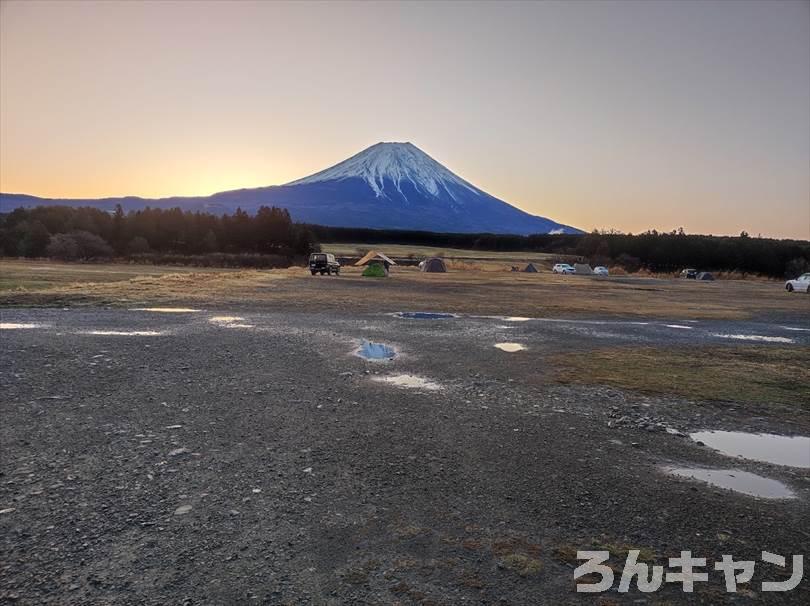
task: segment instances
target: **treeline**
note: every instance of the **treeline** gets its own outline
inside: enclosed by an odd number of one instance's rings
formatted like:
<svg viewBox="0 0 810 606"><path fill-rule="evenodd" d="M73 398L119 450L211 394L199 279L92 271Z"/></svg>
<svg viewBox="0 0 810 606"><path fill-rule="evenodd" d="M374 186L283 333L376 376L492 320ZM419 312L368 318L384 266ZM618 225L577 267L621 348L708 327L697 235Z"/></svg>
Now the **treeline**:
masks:
<svg viewBox="0 0 810 606"><path fill-rule="evenodd" d="M673 272L688 267L716 271L736 271L776 277L793 277L810 270L810 241L798 240L780 240L750 236L744 232L738 237L690 235L681 230L665 233L650 231L639 235L595 232L583 235L563 234L542 234L526 236L482 234L447 234L428 232L326 227L311 225L310 229L321 242L397 244L469 249L487 251L538 252L558 255L561 259L574 257L586 260L594 265L619 265L632 272L642 268L657 272Z"/></svg>
<svg viewBox="0 0 810 606"><path fill-rule="evenodd" d="M261 265L256 256L269 255L280 260L292 261L320 249L310 228L293 222L287 210L273 207L261 207L254 216L238 209L233 215L222 216L176 209L145 209L125 214L119 205L113 214L91 207L76 208L57 206L43 206L30 209L18 209L0 216L0 251L4 256L49 257L67 260L89 260L113 257L155 257L161 260L180 260L202 255L210 256L216 253L244 256L250 265Z"/></svg>
<svg viewBox="0 0 810 606"><path fill-rule="evenodd" d="M262 206L254 216L238 209L233 215L217 215L173 209L147 209L124 213L119 205L113 213L90 207L78 208L43 205L32 209L16 209L0 216L0 254L7 256L50 257L67 260L88 260L122 257L150 262L219 265L275 266L300 262L311 252L320 250L318 241L350 243L393 244L500 251L548 253L559 256L560 260L583 259L594 265L619 265L630 271L645 269L656 272L673 272L688 266L704 270L754 273L774 277L792 277L810 270L810 241L751 237L744 233L736 237L689 235L680 230L667 233L652 231L637 235L615 233L512 235L438 233L432 232L329 227L294 223L286 209Z"/></svg>

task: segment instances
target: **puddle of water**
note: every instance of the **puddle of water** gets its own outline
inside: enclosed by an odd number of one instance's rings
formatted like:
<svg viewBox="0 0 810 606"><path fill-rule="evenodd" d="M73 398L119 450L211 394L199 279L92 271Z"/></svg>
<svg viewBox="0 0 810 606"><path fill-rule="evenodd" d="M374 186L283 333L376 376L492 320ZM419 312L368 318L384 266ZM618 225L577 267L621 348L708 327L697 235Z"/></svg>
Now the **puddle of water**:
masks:
<svg viewBox="0 0 810 606"><path fill-rule="evenodd" d="M209 318L209 322L218 326L226 328L254 328L255 325L243 323L244 318L236 316L216 316Z"/></svg>
<svg viewBox="0 0 810 606"><path fill-rule="evenodd" d="M155 307L149 307L147 308L132 308L131 311L141 311L163 313L190 313L198 312L202 311L198 309L187 308Z"/></svg>
<svg viewBox="0 0 810 606"><path fill-rule="evenodd" d="M16 323L0 322L0 329L5 330L28 329L46 328L48 325L33 323Z"/></svg>
<svg viewBox="0 0 810 606"><path fill-rule="evenodd" d="M432 391L441 390L442 386L437 383L415 375L404 374L379 377L373 377L372 380L385 383L400 387L414 389L420 389Z"/></svg>
<svg viewBox="0 0 810 606"><path fill-rule="evenodd" d="M775 480L763 477L752 473L732 469L724 470L718 469L684 468L668 467L664 469L670 475L702 481L714 486L730 490L752 496L770 499L786 499L795 498L795 493L782 483Z"/></svg>
<svg viewBox="0 0 810 606"><path fill-rule="evenodd" d="M518 343L504 342L502 343L496 343L495 347L503 351L511 353L521 351L527 348L523 345Z"/></svg>
<svg viewBox="0 0 810 606"><path fill-rule="evenodd" d="M810 328L793 327L787 326L781 326L782 329L790 331L803 331L810 332Z"/></svg>
<svg viewBox="0 0 810 606"><path fill-rule="evenodd" d="M664 325L668 328L675 329L685 329L690 330L695 328L692 326L681 325L675 324L668 324Z"/></svg>
<svg viewBox="0 0 810 606"><path fill-rule="evenodd" d="M503 321L514 322L524 322L532 320L532 318L528 317L513 316L510 316L501 318Z"/></svg>
<svg viewBox="0 0 810 606"><path fill-rule="evenodd" d="M783 343L794 343L793 339L785 337L779 337L760 335L730 334L711 333L713 334L710 336L721 338L753 341Z"/></svg>
<svg viewBox="0 0 810 606"><path fill-rule="evenodd" d="M718 431L703 431L689 434L692 439L700 442L729 456L735 456L792 467L810 468L810 437L795 436L795 437L772 434L758 434L742 432Z"/></svg>
<svg viewBox="0 0 810 606"><path fill-rule="evenodd" d="M363 340L358 348L355 352L356 355L365 359L375 361L386 361L391 360L395 357L397 352L393 347L380 343L371 342Z"/></svg>
<svg viewBox="0 0 810 606"><path fill-rule="evenodd" d="M407 319L446 319L457 318L456 314L449 313L427 312L397 312L396 316Z"/></svg>
<svg viewBox="0 0 810 606"><path fill-rule="evenodd" d="M90 331L83 331L78 334L101 336L159 336L166 333L162 331L124 331L102 330L92 330Z"/></svg>

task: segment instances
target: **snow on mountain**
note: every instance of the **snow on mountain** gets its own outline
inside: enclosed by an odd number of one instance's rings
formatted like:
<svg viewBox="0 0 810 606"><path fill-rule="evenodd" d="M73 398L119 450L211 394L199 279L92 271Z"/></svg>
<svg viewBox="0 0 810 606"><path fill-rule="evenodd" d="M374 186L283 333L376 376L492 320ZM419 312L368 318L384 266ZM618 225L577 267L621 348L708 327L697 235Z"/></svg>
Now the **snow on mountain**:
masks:
<svg viewBox="0 0 810 606"><path fill-rule="evenodd" d="M238 208L250 213L256 212L261 205L287 208L295 221L331 226L466 233L528 234L547 233L582 233L576 229L543 217L532 215L482 191L449 170L411 143L378 143L340 163L310 176L282 185L220 192L210 196L149 199L130 197L98 199L47 199L19 194L0 194L0 212L8 212L14 208L47 205L92 206L111 211L120 203L126 212L146 208L175 208L219 214L232 213Z"/></svg>
<svg viewBox="0 0 810 606"><path fill-rule="evenodd" d="M458 187L464 188L477 195L484 193L446 168L410 142L380 142L336 165L307 177L291 182L286 185L297 185L357 178L364 180L372 189L377 197L387 197L384 191L386 180L390 181L401 195L408 199L402 188L402 181L409 181L416 190L431 196L438 196L442 188L455 201L454 190Z"/></svg>

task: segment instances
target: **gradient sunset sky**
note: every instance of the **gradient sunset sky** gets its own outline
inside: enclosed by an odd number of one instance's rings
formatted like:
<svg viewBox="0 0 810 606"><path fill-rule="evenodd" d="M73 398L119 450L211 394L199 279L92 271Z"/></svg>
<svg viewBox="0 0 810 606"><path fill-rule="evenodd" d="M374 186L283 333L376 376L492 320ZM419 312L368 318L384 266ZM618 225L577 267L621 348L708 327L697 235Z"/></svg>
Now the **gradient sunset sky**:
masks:
<svg viewBox="0 0 810 606"><path fill-rule="evenodd" d="M755 2L381 3L185 2L27 2L10 0L0 7L0 191L54 197L203 195L223 190L285 183L328 167L379 141L410 141L474 185L523 209L582 229L611 228L627 231L686 229L689 233L737 234L742 230L761 235L810 239L810 1Z"/></svg>

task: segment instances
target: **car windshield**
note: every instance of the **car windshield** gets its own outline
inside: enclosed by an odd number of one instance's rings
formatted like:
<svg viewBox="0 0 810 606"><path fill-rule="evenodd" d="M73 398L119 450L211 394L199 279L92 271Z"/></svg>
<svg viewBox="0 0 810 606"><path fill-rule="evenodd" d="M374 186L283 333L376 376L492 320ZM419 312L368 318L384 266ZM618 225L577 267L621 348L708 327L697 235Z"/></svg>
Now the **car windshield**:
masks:
<svg viewBox="0 0 810 606"><path fill-rule="evenodd" d="M311 260L314 261L322 261L326 260L326 255L324 254L315 254L311 255Z"/></svg>

